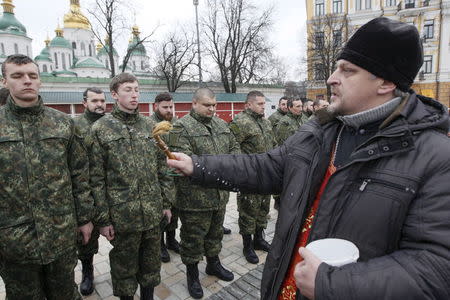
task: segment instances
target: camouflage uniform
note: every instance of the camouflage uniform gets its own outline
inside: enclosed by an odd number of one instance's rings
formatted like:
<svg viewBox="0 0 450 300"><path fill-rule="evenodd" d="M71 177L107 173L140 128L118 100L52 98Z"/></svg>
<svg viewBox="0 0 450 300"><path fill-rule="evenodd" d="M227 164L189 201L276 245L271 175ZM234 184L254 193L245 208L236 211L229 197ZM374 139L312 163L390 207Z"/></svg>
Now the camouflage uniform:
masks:
<svg viewBox="0 0 450 300"><path fill-rule="evenodd" d="M276 132L276 128L281 118L286 115L286 112L282 111L279 107L275 112L268 117L268 119L270 122L271 123L273 132Z"/></svg>
<svg viewBox="0 0 450 300"><path fill-rule="evenodd" d="M276 146L276 143L270 122L262 116L257 114L249 109L238 114L230 124L230 128L240 146L242 152L247 154L254 153L264 153ZM257 228L265 229L267 226L267 218L270 208L270 196L265 195L245 194L238 194L237 198L239 214L239 222L240 234L246 235L249 234L254 234Z"/></svg>
<svg viewBox="0 0 450 300"><path fill-rule="evenodd" d="M174 231L176 230L178 224L179 214L178 210L174 207L172 207L171 210L172 215L171 222L165 226L164 230L165 232ZM155 112L150 116L150 119L155 122L155 124L161 122L166 120L162 118L161 119L160 115ZM174 116L171 121L172 125L177 119L176 116L175 118Z"/></svg>
<svg viewBox="0 0 450 300"><path fill-rule="evenodd" d="M141 116L138 112L131 114L121 111L116 104L111 114L106 116L95 122L91 129L90 136L91 149L90 160L90 170L92 191L97 209L96 223L101 227L113 224L116 238L110 242L114 247L110 252L111 275L114 295L119 296L130 296L135 294L138 283L143 287L154 287L160 283L160 233L159 224L162 218L162 210L170 208L174 189L172 180L167 174L168 169L165 162L163 153L156 146L151 136L151 131L154 124L149 118Z"/></svg>
<svg viewBox="0 0 450 300"><path fill-rule="evenodd" d="M99 229L96 225L92 232L91 237L89 241L86 245L83 245L81 240L79 239L77 243L78 253L78 259L83 260L91 257L98 252L98 247ZM74 121L76 127L82 138L85 139L88 135L91 127L93 123L103 116L102 114L95 113L88 111L90 110L86 110L83 114L75 118Z"/></svg>
<svg viewBox="0 0 450 300"><path fill-rule="evenodd" d="M276 134L277 141L279 145L283 144L285 140L296 132L301 125L308 121L308 116L307 118L306 114L301 113L300 115L295 115L290 112L289 112L283 117L282 117L278 123L276 131L275 130Z"/></svg>
<svg viewBox="0 0 450 300"><path fill-rule="evenodd" d="M223 224L226 204L229 197L229 192L197 186L191 186L188 178L176 177L177 192L175 206L179 209L181 222L181 257L184 264L194 264L202 260L203 256L212 257L220 253L223 234ZM233 135L225 122L217 117L207 118L192 111L175 123L169 137L169 145L172 151L184 152L188 155L197 154L214 154L239 153L239 148Z"/></svg>
<svg viewBox="0 0 450 300"><path fill-rule="evenodd" d="M85 148L71 118L65 114L44 106L41 97L36 106L26 108L18 107L9 96L6 105L0 108L0 165L2 169L0 176L0 274L5 282L8 299L80 299L74 280L73 268L76 263L76 249L77 227L91 221L93 205L89 187L88 164Z"/></svg>

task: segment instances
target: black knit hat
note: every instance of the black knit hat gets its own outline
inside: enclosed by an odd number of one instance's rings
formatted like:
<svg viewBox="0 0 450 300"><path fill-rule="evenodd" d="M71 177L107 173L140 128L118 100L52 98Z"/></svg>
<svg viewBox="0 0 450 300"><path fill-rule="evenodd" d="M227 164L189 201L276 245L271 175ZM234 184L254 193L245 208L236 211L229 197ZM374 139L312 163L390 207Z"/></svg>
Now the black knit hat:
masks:
<svg viewBox="0 0 450 300"><path fill-rule="evenodd" d="M342 50L337 59L344 59L361 67L373 74L384 79L391 81L401 90L407 92L423 63L423 50L418 31L415 26L389 19L381 16L370 21L358 29L348 41Z"/></svg>

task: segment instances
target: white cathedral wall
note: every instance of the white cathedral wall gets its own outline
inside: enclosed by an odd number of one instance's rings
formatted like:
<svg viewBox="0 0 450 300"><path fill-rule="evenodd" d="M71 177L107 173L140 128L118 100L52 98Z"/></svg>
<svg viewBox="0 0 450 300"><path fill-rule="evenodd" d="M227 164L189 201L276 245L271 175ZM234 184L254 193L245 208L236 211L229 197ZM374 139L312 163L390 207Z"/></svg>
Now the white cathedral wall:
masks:
<svg viewBox="0 0 450 300"><path fill-rule="evenodd" d="M75 42L75 47L74 51L76 56L81 58L82 57L89 57L87 56L96 57L95 38L92 32L88 30L84 29L64 28L64 37L69 40L73 48Z"/></svg>
<svg viewBox="0 0 450 300"><path fill-rule="evenodd" d="M32 39L27 37L14 35L10 34L0 34L0 54L8 55L17 54L21 54L26 55L34 59L32 52L32 48L31 43Z"/></svg>
<svg viewBox="0 0 450 300"><path fill-rule="evenodd" d="M53 70L58 71L69 70L71 67L73 63L72 50L67 48L54 47L50 47L50 55L53 61Z"/></svg>

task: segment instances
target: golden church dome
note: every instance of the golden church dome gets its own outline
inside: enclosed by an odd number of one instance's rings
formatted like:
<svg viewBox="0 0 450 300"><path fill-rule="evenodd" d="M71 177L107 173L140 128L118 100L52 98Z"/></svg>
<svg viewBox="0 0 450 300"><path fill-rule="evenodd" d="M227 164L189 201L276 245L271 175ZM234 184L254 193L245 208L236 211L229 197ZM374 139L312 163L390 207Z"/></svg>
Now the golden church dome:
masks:
<svg viewBox="0 0 450 300"><path fill-rule="evenodd" d="M91 26L89 21L82 13L80 7L79 0L70 0L70 12L64 15L64 27L67 28L87 29L90 30Z"/></svg>

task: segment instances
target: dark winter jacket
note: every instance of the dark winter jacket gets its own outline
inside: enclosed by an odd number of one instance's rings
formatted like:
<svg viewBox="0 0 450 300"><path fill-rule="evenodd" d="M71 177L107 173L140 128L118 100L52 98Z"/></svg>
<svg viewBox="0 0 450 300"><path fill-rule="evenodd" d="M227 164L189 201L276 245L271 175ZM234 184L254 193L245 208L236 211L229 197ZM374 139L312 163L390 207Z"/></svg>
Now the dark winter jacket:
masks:
<svg viewBox="0 0 450 300"><path fill-rule="evenodd" d="M322 196L314 221L309 241L330 237L347 239L355 243L361 252L359 262L338 268L322 263L319 267L315 283L315 300L386 299L450 299L450 141L446 136L448 125L448 110L437 101L412 94L395 117L391 116L376 134L353 151L348 161L332 175ZM223 156L193 156L194 172L192 180L207 186L215 186L247 192L267 194L281 193L280 209L274 238L266 262L261 287L262 299L276 299L289 264L300 228L324 176L341 122L334 118L323 124L316 118L303 126L281 146L264 154Z"/></svg>

